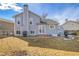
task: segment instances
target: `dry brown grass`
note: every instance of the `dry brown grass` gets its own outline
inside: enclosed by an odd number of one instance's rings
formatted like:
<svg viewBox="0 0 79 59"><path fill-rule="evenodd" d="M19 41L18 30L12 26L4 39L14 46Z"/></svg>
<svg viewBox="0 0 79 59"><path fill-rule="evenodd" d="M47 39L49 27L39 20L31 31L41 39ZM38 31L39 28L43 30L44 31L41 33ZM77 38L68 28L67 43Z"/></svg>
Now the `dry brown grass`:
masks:
<svg viewBox="0 0 79 59"><path fill-rule="evenodd" d="M74 55L72 56L79 55L79 40L78 39L74 40L65 40L67 41L63 40L58 40L55 38L49 38L51 37L47 38L43 38L39 37L38 39L38 37L36 38L30 37L32 38L26 37L28 38L24 37L26 38L22 37L7 37L3 38L3 36L0 40L0 55L26 55L41 56L67 56L72 55L70 56Z"/></svg>
<svg viewBox="0 0 79 59"><path fill-rule="evenodd" d="M19 52L26 51L26 47L25 46L29 45L27 44L28 43L22 40L17 38L14 38L14 37L7 37L7 38L0 39L0 55L14 55L14 54L17 54L18 55L16 52L20 53ZM18 52L18 51L20 51Z"/></svg>

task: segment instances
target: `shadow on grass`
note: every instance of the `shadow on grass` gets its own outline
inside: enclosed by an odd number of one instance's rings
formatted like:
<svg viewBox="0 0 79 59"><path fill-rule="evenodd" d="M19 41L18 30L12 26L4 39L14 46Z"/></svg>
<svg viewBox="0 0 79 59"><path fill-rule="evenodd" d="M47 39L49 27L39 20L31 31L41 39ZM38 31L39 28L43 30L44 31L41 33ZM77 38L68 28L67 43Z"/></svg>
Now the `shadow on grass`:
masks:
<svg viewBox="0 0 79 59"><path fill-rule="evenodd" d="M46 48L55 49L67 51L79 52L79 41L77 40L59 40L52 38L38 38L40 37L35 38L31 37L33 38L30 38L26 37L28 38L24 37L16 37L28 42L29 44L29 46L37 47Z"/></svg>
<svg viewBox="0 0 79 59"><path fill-rule="evenodd" d="M10 36L4 35L0 35L0 39L5 39L3 38L12 37Z"/></svg>

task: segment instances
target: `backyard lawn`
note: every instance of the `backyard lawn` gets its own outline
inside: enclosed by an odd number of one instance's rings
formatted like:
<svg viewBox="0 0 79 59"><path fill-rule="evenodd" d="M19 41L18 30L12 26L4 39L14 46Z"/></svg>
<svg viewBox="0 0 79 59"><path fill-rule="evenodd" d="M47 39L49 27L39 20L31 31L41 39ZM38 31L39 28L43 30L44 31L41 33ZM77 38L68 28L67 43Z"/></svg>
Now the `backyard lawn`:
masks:
<svg viewBox="0 0 79 59"><path fill-rule="evenodd" d="M58 40L58 38L54 38L48 37L49 38L35 37L36 38L32 37L26 37L28 38L24 37L0 37L0 55L5 55L3 56L8 55L14 55L12 56L17 55L23 55L38 56L77 56L78 55L79 57L79 39L71 40L63 40L59 38Z"/></svg>

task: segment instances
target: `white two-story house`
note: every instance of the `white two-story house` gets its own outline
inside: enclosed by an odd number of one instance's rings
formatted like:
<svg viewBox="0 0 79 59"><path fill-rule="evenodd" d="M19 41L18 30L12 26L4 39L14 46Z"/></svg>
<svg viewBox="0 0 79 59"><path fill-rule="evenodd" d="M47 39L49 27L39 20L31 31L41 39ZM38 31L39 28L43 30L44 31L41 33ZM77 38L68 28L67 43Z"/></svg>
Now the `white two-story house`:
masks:
<svg viewBox="0 0 79 59"><path fill-rule="evenodd" d="M53 20L47 19L43 19L38 15L30 11L28 5L24 5L23 10L24 8L23 12L12 17L15 19L14 30L14 35L17 36L28 36L33 35L31 36L36 35L50 35L55 36L61 34L63 34L63 30L64 32L63 28L62 28L58 26L58 22L57 22Z"/></svg>

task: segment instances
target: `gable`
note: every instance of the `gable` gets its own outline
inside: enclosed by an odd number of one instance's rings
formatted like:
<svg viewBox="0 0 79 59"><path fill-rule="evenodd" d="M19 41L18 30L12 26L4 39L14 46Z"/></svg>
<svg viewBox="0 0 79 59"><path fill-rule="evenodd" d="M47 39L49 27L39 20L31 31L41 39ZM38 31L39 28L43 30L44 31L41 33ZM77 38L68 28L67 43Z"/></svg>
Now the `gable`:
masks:
<svg viewBox="0 0 79 59"><path fill-rule="evenodd" d="M12 17L14 18L18 16L23 16L23 12L20 13L15 15ZM29 14L31 14L35 16L39 17L41 17L33 12L29 11Z"/></svg>

